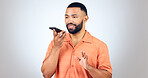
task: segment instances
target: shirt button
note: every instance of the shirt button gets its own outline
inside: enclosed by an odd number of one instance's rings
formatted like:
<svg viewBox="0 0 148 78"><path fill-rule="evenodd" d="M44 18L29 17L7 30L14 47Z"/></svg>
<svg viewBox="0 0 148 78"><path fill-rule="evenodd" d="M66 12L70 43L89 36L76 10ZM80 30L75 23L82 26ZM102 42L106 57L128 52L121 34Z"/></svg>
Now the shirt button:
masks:
<svg viewBox="0 0 148 78"><path fill-rule="evenodd" d="M74 67L74 65L71 66Z"/></svg>

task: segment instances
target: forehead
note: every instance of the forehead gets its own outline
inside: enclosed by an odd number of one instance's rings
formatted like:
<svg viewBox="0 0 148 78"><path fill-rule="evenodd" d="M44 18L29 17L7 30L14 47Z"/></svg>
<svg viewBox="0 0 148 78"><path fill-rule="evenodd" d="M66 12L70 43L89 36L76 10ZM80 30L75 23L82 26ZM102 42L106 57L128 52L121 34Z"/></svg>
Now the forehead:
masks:
<svg viewBox="0 0 148 78"><path fill-rule="evenodd" d="M83 14L83 11L78 7L69 7L71 8L67 8L66 13L67 14L69 15L74 14Z"/></svg>

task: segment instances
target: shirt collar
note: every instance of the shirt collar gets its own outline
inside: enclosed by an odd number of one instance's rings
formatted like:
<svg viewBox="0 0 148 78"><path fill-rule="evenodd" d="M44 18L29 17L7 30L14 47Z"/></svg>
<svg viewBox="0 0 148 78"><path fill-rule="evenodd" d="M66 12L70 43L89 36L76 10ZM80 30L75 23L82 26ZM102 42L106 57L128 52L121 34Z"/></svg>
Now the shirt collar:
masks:
<svg viewBox="0 0 148 78"><path fill-rule="evenodd" d="M90 43L92 42L92 37L90 33L86 30L84 37L82 39L83 42ZM67 33L65 39L64 40L65 42L69 42L73 40L70 38L70 33Z"/></svg>

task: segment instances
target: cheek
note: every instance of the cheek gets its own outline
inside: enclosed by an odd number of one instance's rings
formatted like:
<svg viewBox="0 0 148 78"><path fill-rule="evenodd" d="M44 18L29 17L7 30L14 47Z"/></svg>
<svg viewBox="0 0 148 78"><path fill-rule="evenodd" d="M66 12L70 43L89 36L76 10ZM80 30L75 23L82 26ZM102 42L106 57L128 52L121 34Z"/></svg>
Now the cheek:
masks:
<svg viewBox="0 0 148 78"><path fill-rule="evenodd" d="M67 26L68 22L65 18L65 23Z"/></svg>
<svg viewBox="0 0 148 78"><path fill-rule="evenodd" d="M78 25L79 24L82 22L82 19L74 19L74 23Z"/></svg>

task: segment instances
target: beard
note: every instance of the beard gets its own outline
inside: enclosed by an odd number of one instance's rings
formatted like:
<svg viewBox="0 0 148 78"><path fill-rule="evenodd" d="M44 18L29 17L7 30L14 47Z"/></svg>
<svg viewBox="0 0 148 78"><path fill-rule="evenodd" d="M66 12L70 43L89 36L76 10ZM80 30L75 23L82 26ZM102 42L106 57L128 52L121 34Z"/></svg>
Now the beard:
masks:
<svg viewBox="0 0 148 78"><path fill-rule="evenodd" d="M74 34L78 32L82 29L83 25L83 19L80 24L77 25L72 23L68 23L66 26L69 33ZM75 29L68 29L68 25L70 24L75 26Z"/></svg>

